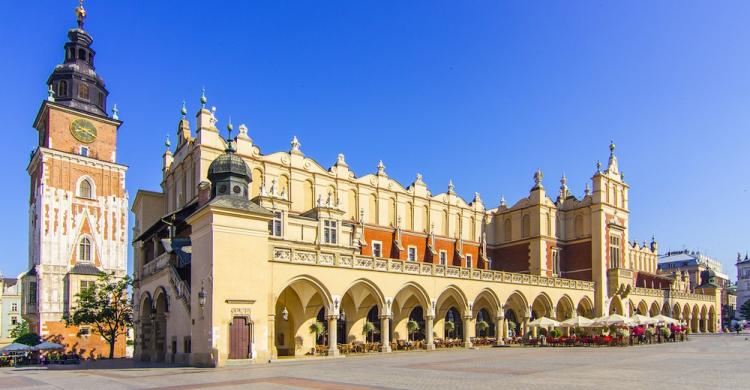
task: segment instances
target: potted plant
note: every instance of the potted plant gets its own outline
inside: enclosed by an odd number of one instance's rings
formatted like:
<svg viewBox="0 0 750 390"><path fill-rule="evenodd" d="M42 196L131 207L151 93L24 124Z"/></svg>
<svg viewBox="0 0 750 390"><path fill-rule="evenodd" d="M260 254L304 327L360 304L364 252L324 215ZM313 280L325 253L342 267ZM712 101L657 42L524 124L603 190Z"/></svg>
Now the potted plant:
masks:
<svg viewBox="0 0 750 390"><path fill-rule="evenodd" d="M548 333L554 338L559 338L562 334L562 332L558 329L553 329Z"/></svg>
<svg viewBox="0 0 750 390"><path fill-rule="evenodd" d="M413 337L413 334L419 330L420 328L418 323L414 320L409 320L407 323L407 328L409 335L410 339L409 340L411 341Z"/></svg>
<svg viewBox="0 0 750 390"><path fill-rule="evenodd" d="M313 323L312 323L309 328L309 332L314 335L315 339L315 343L317 346L317 341L321 334L323 334L325 330L324 326L322 322L317 321Z"/></svg>
<svg viewBox="0 0 750 390"><path fill-rule="evenodd" d="M374 342L373 341L372 338L375 332L375 327L373 323L369 321L367 321L363 324L363 328L362 333L367 339L368 334L370 338L370 343Z"/></svg>
<svg viewBox="0 0 750 390"><path fill-rule="evenodd" d="M444 326L446 331L447 332L448 332L449 337L454 338L453 333L455 330L455 323L452 321L446 321Z"/></svg>
<svg viewBox="0 0 750 390"><path fill-rule="evenodd" d="M479 331L480 336L485 337L486 337L486 333L489 328L489 324L486 321L482 320L477 323L477 328Z"/></svg>

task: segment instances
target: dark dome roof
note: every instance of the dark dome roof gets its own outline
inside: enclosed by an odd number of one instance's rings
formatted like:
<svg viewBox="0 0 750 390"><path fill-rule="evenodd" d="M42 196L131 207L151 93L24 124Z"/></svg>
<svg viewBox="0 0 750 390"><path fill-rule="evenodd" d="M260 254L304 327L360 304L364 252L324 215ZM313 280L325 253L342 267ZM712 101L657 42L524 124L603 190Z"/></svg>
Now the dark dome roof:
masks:
<svg viewBox="0 0 750 390"><path fill-rule="evenodd" d="M249 181L251 178L249 168L242 158L233 153L231 150L227 150L225 153L217 157L210 165L208 171L208 179L212 181L219 176L238 176L247 178Z"/></svg>

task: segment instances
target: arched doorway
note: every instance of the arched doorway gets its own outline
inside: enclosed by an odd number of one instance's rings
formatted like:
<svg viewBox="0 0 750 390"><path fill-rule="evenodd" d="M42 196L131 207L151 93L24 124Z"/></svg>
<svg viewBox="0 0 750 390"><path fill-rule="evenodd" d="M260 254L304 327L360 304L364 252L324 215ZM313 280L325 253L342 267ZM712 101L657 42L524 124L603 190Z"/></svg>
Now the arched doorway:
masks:
<svg viewBox="0 0 750 390"><path fill-rule="evenodd" d="M423 310L421 306L417 306L412 309L409 315L409 321L415 321L418 325L418 330L408 335L411 340L425 340L425 325L424 314Z"/></svg>
<svg viewBox="0 0 750 390"><path fill-rule="evenodd" d="M463 322L459 311L454 307L450 307L445 315L444 338L449 339L463 339ZM448 322L453 323L453 329L449 330Z"/></svg>
<svg viewBox="0 0 750 390"><path fill-rule="evenodd" d="M477 313L476 324L476 329L475 329L477 337L495 337L495 325L490 313L487 309L483 308ZM488 326L486 330L481 330L479 324L484 321Z"/></svg>
<svg viewBox="0 0 750 390"><path fill-rule="evenodd" d="M328 322L326 314L331 301L326 291L317 282L310 278L299 278L279 292L276 299L274 329L274 346L278 356L287 356L304 355L316 350L316 345L326 345L322 342L327 339ZM324 332L317 337L312 331L312 326L320 321Z"/></svg>
<svg viewBox="0 0 750 390"><path fill-rule="evenodd" d="M167 320L168 304L166 294L162 289L161 291L157 292L157 296L155 300L155 315L153 319L155 344L154 353L155 362L164 362L166 357L167 333Z"/></svg>
<svg viewBox="0 0 750 390"><path fill-rule="evenodd" d="M152 315L156 316L155 312L152 314L153 305L151 297L147 294L142 300L140 304L140 314L139 312L141 346L140 344L140 360L146 362L151 361L153 350L152 351L153 343L153 328Z"/></svg>

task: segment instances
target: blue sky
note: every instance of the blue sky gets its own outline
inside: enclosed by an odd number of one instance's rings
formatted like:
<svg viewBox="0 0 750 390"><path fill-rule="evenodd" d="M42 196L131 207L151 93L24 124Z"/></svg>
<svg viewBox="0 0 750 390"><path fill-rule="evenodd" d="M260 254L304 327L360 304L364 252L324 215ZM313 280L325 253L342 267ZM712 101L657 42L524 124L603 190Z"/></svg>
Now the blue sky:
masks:
<svg viewBox="0 0 750 390"><path fill-rule="evenodd" d="M111 92L109 103L117 103L124 123L119 134L118 160L129 166L127 185L132 201L138 188L158 189L164 137L175 132L182 100L186 98L191 117L197 109L201 86L205 85L210 105L216 106L221 126L230 114L235 124L246 123L255 142L266 153L288 149L293 134L300 138L303 152L329 167L341 151L358 176L374 171L379 158L385 162L389 175L408 185L419 171L433 192L443 192L452 178L460 194L469 200L475 191L493 208L502 193L510 203L528 194L536 168L544 171L547 190L556 192L563 171L573 192L580 196L599 159L606 163L609 139L613 139L630 190L630 238L642 241L655 234L661 249L698 249L723 261L726 272L734 277L735 252L750 250L747 238L750 134L749 2L651 1L628 2L562 1L339 1L198 2L194 1L89 2L86 29L95 37L96 65ZM74 26L74 0L14 2L13 17L4 18L1 100L6 142L0 161L5 170L0 212L6 218L0 268L8 276L27 269L28 191L27 161L37 139L31 125L46 90L45 81L55 64L61 62L67 30Z"/></svg>

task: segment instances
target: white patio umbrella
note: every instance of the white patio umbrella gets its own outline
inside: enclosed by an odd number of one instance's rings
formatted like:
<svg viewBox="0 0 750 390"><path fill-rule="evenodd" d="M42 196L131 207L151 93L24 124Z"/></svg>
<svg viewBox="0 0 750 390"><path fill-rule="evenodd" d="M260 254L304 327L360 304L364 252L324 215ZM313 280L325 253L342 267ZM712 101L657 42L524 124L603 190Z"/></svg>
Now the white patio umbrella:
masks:
<svg viewBox="0 0 750 390"><path fill-rule="evenodd" d="M40 351L45 350L57 350L62 349L65 347L63 345L51 342L46 341L32 347L32 350Z"/></svg>
<svg viewBox="0 0 750 390"><path fill-rule="evenodd" d="M651 317L643 315L637 314L632 315L630 318L634 324L639 325L645 325L656 324L658 321Z"/></svg>
<svg viewBox="0 0 750 390"><path fill-rule="evenodd" d="M601 317L596 322L597 325L602 326L612 326L625 325L629 325L633 323L630 319L618 314L612 314L607 316Z"/></svg>
<svg viewBox="0 0 750 390"><path fill-rule="evenodd" d="M577 327L587 327L591 326L594 322L594 320L581 316L576 316L565 320L560 323L560 327L574 328Z"/></svg>
<svg viewBox="0 0 750 390"><path fill-rule="evenodd" d="M0 352L20 352L31 351L32 347L24 344L16 343L12 343L2 348L0 348Z"/></svg>
<svg viewBox="0 0 750 390"><path fill-rule="evenodd" d="M671 324L680 324L680 321L670 317L660 314L652 318L654 320L658 323Z"/></svg>
<svg viewBox="0 0 750 390"><path fill-rule="evenodd" d="M560 322L557 321L546 317L541 317L529 323L528 325L534 327L545 327L543 328L551 327L555 327L560 326Z"/></svg>

